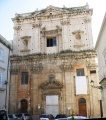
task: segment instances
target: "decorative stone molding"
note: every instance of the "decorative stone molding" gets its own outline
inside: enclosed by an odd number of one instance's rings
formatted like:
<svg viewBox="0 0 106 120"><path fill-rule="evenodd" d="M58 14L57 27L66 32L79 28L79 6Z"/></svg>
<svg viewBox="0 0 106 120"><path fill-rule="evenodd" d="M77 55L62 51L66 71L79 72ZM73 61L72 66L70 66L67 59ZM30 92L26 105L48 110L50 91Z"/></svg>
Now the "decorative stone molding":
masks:
<svg viewBox="0 0 106 120"><path fill-rule="evenodd" d="M44 36L55 35L56 37L57 33L59 35L63 34L61 33L62 29L57 25L55 30L46 30L46 27L43 27L41 31L43 38Z"/></svg>
<svg viewBox="0 0 106 120"><path fill-rule="evenodd" d="M10 74L16 74L17 75L19 71L18 68L11 68L10 72L12 73Z"/></svg>
<svg viewBox="0 0 106 120"><path fill-rule="evenodd" d="M42 63L39 63L41 64L31 66L30 68L31 72L33 72L37 73L42 71L43 69Z"/></svg>
<svg viewBox="0 0 106 120"><path fill-rule="evenodd" d="M84 21L86 23L91 22L91 19L89 18L85 18Z"/></svg>
<svg viewBox="0 0 106 120"><path fill-rule="evenodd" d="M61 27L57 25L56 27L57 29L58 35L59 35L63 34L60 32L62 32L62 28Z"/></svg>
<svg viewBox="0 0 106 120"><path fill-rule="evenodd" d="M83 44L81 36L82 33L84 33L84 31L78 30L73 32L72 32L74 36L75 34L75 39L76 39L74 47L84 47L86 45L84 44Z"/></svg>
<svg viewBox="0 0 106 120"><path fill-rule="evenodd" d="M37 28L41 27L41 23L37 23L39 24L33 24L32 26L33 28Z"/></svg>
<svg viewBox="0 0 106 120"><path fill-rule="evenodd" d="M41 84L39 87L40 88L43 90L54 89L62 89L63 88L63 84L58 81L57 81L53 79L54 80L51 80Z"/></svg>
<svg viewBox="0 0 106 120"><path fill-rule="evenodd" d="M29 43L27 41L32 37L30 36L25 36L20 38L26 42L24 43Z"/></svg>
<svg viewBox="0 0 106 120"><path fill-rule="evenodd" d="M26 49L24 50L20 50L20 52L29 52L30 50L31 49Z"/></svg>
<svg viewBox="0 0 106 120"><path fill-rule="evenodd" d="M20 30L21 28L21 26L14 26L13 29L16 30Z"/></svg>
<svg viewBox="0 0 106 120"><path fill-rule="evenodd" d="M25 36L20 38L22 39L25 46L29 45L28 44L28 42L31 37L32 36Z"/></svg>
<svg viewBox="0 0 106 120"><path fill-rule="evenodd" d="M75 35L79 35L85 32L80 30L79 30L75 30L77 31L71 32Z"/></svg>
<svg viewBox="0 0 106 120"><path fill-rule="evenodd" d="M69 65L61 64L60 66L61 70L66 71L68 70L71 71L69 70L73 71L74 67L73 69L73 65Z"/></svg>
<svg viewBox="0 0 106 120"><path fill-rule="evenodd" d="M87 67L89 70L93 70L97 69L97 65L95 64L88 64Z"/></svg>
<svg viewBox="0 0 106 120"><path fill-rule="evenodd" d="M28 44L31 37L32 36L23 36L25 37L21 37L22 41L23 41L24 49L25 50L20 50L20 52L27 52L31 50L29 49L28 48Z"/></svg>
<svg viewBox="0 0 106 120"><path fill-rule="evenodd" d="M51 83L55 81L55 75L51 74L50 76L49 74L49 82Z"/></svg>
<svg viewBox="0 0 106 120"><path fill-rule="evenodd" d="M64 25L69 25L70 23L69 19L68 21L61 21L61 24Z"/></svg>

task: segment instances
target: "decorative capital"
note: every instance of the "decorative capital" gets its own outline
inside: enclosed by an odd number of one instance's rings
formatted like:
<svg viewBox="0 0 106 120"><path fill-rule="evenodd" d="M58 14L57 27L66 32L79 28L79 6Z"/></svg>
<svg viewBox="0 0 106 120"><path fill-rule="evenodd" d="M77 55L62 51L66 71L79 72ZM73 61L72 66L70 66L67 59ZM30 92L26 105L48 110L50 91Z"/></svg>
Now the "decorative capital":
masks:
<svg viewBox="0 0 106 120"><path fill-rule="evenodd" d="M72 70L74 69L72 65L67 65L64 64L60 65L60 67L63 71Z"/></svg>

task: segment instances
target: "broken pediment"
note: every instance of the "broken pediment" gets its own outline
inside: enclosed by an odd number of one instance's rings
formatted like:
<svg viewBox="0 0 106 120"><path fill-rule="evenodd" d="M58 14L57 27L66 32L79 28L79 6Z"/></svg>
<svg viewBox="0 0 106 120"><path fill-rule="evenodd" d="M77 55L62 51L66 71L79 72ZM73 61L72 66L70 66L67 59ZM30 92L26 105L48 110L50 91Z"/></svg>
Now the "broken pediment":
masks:
<svg viewBox="0 0 106 120"><path fill-rule="evenodd" d="M57 81L53 80L49 81L46 82L41 84L40 87L40 88L44 90L51 89L62 89L63 88L63 84Z"/></svg>
<svg viewBox="0 0 106 120"><path fill-rule="evenodd" d="M53 15L62 14L63 13L63 9L56 7L49 5L51 6L49 6L45 9L40 11L40 14L37 15L40 16L38 15L43 16L48 16ZM65 11L64 10L64 12L65 12ZM67 11L66 10L66 12L67 12Z"/></svg>

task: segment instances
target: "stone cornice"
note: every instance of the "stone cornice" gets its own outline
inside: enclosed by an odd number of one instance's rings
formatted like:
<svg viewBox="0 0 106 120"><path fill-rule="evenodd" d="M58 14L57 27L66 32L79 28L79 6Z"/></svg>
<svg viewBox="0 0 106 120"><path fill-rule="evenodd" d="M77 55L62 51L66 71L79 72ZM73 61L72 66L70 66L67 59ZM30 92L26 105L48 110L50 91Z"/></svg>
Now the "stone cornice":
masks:
<svg viewBox="0 0 106 120"><path fill-rule="evenodd" d="M15 21L20 22L22 21L20 20L29 19L36 19L41 20L48 19L59 18L63 18L65 14L66 17L66 15L70 17L83 14L91 14L92 16L92 10L91 8L90 10L88 5L84 5L86 6L76 7L69 8L63 7L65 8L60 8L52 6L47 7L46 9L40 10L38 12L38 10L34 12L22 14L16 14L16 17L12 18L13 21L17 20ZM55 14L48 14L50 15L46 14L48 15L45 14L47 11L51 13L51 12L55 12Z"/></svg>
<svg viewBox="0 0 106 120"><path fill-rule="evenodd" d="M66 16L67 15L69 17L80 15L89 14L91 14L91 11L90 10L79 12L76 11L71 13L69 12L70 13L65 13L53 15L49 15L43 16L44 15L36 16L32 17L34 16L31 17L31 16L28 18L23 17L25 18L21 17L17 18L19 19L15 18L14 17L14 21L17 20L15 21L22 23L20 22L25 22L23 20L27 19L31 20L32 19L45 20L53 19L56 18L54 19L58 18L63 19L64 15Z"/></svg>
<svg viewBox="0 0 106 120"><path fill-rule="evenodd" d="M79 53L77 50L76 52L66 53L51 54L47 55L49 54L30 54L26 56L27 55L24 56L12 55L10 58L11 61L24 60L33 60L34 59L39 60L43 60L46 59L44 60L49 59L58 59L62 60L67 59L67 60L71 58L72 59L82 59L91 58L95 58L97 55L95 51L89 51L83 52L79 51Z"/></svg>

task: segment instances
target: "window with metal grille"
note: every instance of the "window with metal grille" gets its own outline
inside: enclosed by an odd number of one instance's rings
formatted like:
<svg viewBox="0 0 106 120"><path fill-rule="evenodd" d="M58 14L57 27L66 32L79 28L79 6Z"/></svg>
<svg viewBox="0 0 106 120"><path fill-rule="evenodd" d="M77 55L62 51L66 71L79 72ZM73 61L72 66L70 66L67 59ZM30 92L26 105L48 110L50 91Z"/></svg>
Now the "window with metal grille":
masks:
<svg viewBox="0 0 106 120"><path fill-rule="evenodd" d="M47 47L52 47L57 45L56 40L56 38L47 38Z"/></svg>
<svg viewBox="0 0 106 120"><path fill-rule="evenodd" d="M22 84L28 84L28 72L22 72L21 83Z"/></svg>
<svg viewBox="0 0 106 120"><path fill-rule="evenodd" d="M78 76L84 76L84 69L76 69L77 75Z"/></svg>

